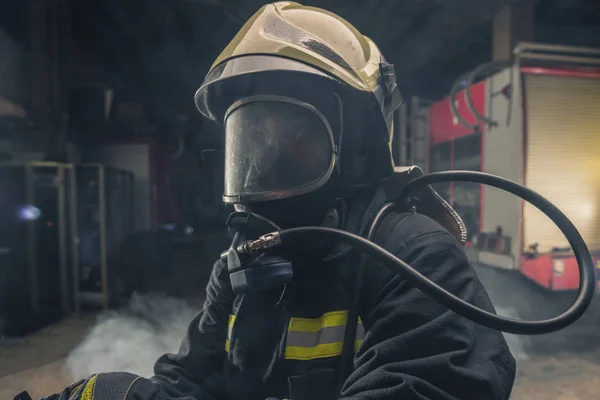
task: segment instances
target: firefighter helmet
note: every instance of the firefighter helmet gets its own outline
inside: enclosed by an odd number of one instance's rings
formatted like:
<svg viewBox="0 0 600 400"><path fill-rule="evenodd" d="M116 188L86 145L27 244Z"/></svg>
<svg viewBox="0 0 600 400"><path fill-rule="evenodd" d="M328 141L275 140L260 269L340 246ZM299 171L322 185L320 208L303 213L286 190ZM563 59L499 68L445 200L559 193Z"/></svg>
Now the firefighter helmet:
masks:
<svg viewBox="0 0 600 400"><path fill-rule="evenodd" d="M224 201L230 203L248 203L285 198L311 192L323 186L335 172L343 185L353 187L372 183L389 175L393 168L390 148L393 111L399 107L401 101L393 66L386 62L375 43L339 16L320 8L303 6L294 2L279 2L263 6L243 27L215 61L195 97L196 106L208 119L224 123L226 138Z"/></svg>

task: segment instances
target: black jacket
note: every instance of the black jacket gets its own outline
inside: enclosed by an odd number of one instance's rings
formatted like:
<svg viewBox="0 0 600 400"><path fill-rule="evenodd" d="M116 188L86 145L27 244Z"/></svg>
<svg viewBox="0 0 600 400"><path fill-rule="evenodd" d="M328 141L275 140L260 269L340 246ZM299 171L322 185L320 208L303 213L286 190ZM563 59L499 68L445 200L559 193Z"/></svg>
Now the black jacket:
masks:
<svg viewBox="0 0 600 400"><path fill-rule="evenodd" d="M341 397L337 395L343 325L351 302L356 253L330 262L306 262L296 272L294 284L283 295L281 290L235 295L230 288L226 268L220 261L215 264L203 309L190 326L178 354L162 356L156 364L152 381L157 395L196 400L290 398L294 400L345 399L509 399L515 374L515 362L501 333L480 326L444 308L376 262L367 262L358 309L360 317L353 370L344 382ZM385 218L381 229L391 233L377 239L378 243L448 290L482 309L493 310L490 300L456 240L436 222L422 215L394 213Z"/></svg>

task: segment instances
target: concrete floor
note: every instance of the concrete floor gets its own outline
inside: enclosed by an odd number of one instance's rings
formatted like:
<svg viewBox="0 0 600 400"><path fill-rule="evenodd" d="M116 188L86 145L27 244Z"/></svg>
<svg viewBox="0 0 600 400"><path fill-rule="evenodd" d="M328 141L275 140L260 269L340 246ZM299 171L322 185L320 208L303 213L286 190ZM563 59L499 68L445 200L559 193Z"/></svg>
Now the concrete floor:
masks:
<svg viewBox="0 0 600 400"><path fill-rule="evenodd" d="M34 399L59 391L68 385L71 379L64 367L65 358L75 346L81 342L90 328L95 324L96 318L90 315L83 315L78 317L68 318L58 324L47 327L32 335L22 339L0 344L0 399L12 399L15 395L24 390L28 390Z"/></svg>
<svg viewBox="0 0 600 400"><path fill-rule="evenodd" d="M598 390L600 390L600 365L598 361L594 362L578 356L568 356L552 357L544 356L519 363L517 380L510 400L586 400L598 398ZM594 354L595 358L600 359L600 354Z"/></svg>
<svg viewBox="0 0 600 400"><path fill-rule="evenodd" d="M15 395L26 389L34 400L44 396L54 393L62 391L72 381L64 369L64 359L60 359L51 363L19 372L11 375L0 378L0 398L8 400L12 399Z"/></svg>

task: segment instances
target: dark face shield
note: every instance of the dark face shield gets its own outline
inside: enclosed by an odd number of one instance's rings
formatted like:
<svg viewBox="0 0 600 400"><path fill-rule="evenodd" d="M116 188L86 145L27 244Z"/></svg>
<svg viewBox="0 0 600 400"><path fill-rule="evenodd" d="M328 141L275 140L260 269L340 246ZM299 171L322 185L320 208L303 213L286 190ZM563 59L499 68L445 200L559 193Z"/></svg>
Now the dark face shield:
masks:
<svg viewBox="0 0 600 400"><path fill-rule="evenodd" d="M238 203L245 204L286 198L312 192L325 184L331 175L335 164L335 158L332 132L327 120L312 106L292 99L269 96L255 96L232 105L225 118L226 149L225 156L225 181L224 202L229 203Z"/></svg>

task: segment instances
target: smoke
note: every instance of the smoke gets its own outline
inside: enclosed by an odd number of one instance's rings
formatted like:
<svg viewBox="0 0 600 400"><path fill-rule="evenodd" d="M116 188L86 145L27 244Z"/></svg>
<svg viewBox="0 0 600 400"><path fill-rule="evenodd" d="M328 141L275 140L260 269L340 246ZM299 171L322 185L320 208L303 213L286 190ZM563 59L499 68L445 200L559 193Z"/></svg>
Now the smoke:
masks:
<svg viewBox="0 0 600 400"><path fill-rule="evenodd" d="M197 311L184 301L161 295L146 295L134 294L131 299L127 308L117 312L108 312L100 316L96 325L80 345L75 348L67 358L66 368L74 380L85 378L94 373L107 372L128 372L147 377L153 376L153 364L162 354L177 352L188 325L194 317Z"/></svg>

